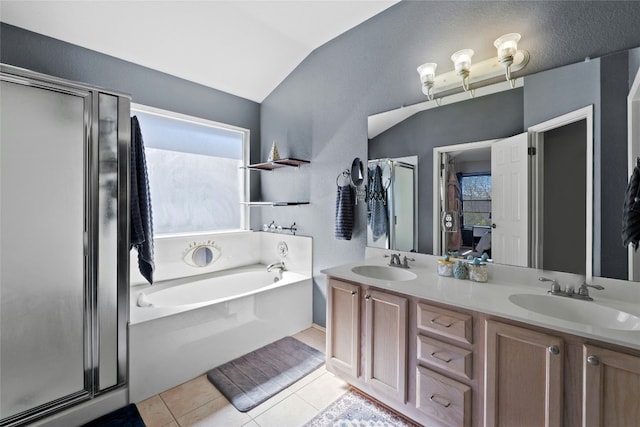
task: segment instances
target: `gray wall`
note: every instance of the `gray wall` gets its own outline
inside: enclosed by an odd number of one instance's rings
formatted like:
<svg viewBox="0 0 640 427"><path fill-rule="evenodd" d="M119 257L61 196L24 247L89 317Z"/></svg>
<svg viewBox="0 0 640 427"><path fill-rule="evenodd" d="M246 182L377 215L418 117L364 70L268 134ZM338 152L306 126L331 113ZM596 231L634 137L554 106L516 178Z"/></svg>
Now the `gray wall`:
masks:
<svg viewBox="0 0 640 427"><path fill-rule="evenodd" d="M265 156L273 139L282 147L309 155L312 162L304 177L304 183L295 191L304 191L312 204L304 210L270 210L269 219L286 222L296 217L302 234L314 236L314 322L325 325L326 277L319 271L329 266L362 259L366 242L365 229L366 211L364 205L358 205L358 221L352 241L338 241L333 238L336 175L349 166L354 157L367 158L367 116L384 111L424 101L415 69L423 62L434 59L445 71L453 68L447 60L450 53L466 46L457 44L463 38L472 48L488 45L486 52L477 51L478 58L487 58L494 38L506 32L518 31L523 34L522 47L530 51L532 59L526 73L533 73L583 61L586 56L596 57L640 45L640 32L634 30L640 20L640 2L423 2L403 1L314 51L262 104L261 129L263 137L262 151ZM287 197L286 188L268 178L263 178L263 191ZM556 93L547 106L565 102Z"/></svg>
<svg viewBox="0 0 640 427"><path fill-rule="evenodd" d="M469 142L502 138L522 133L523 113L523 90L520 88L455 104L443 106L418 113L370 140L368 145L369 159L418 155L418 252L433 254L433 147Z"/></svg>
<svg viewBox="0 0 640 427"><path fill-rule="evenodd" d="M132 102L250 129L252 161L259 162L260 142L260 104L138 65L0 22L0 62L63 78L113 90L132 95ZM253 197L259 197L259 176L252 176ZM257 226L260 222L259 215L251 221Z"/></svg>

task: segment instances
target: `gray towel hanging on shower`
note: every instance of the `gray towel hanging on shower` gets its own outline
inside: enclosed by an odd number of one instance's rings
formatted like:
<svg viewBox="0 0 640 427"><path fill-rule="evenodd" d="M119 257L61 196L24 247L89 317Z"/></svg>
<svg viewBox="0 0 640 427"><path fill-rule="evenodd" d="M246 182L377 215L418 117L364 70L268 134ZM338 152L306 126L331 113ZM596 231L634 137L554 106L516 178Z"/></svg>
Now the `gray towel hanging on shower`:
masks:
<svg viewBox="0 0 640 427"><path fill-rule="evenodd" d="M135 247L138 253L138 264L140 272L149 283L153 284L153 273L155 269L154 258L152 212L147 170L142 134L137 117L133 116L131 120L131 150L130 185L131 248Z"/></svg>

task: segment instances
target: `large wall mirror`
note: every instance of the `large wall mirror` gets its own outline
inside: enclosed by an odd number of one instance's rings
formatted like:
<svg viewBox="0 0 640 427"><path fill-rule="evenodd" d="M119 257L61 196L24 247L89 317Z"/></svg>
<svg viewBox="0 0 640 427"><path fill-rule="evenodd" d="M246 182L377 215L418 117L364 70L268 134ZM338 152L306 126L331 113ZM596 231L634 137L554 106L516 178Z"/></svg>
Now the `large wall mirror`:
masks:
<svg viewBox="0 0 640 427"><path fill-rule="evenodd" d="M461 100L444 98L441 106L420 107L417 112L396 110L369 118L369 164L415 156L415 201L416 211L414 251L438 255L449 249L477 252L488 249L496 262L619 279L629 279L629 255L621 240L622 208L628 175L627 98L640 64L640 48L621 52L523 77L515 89L487 91L483 96ZM527 179L520 191L497 165L498 156L508 156L491 151L507 140L518 139L524 148L526 165L514 166ZM501 233L505 206L513 211L515 206L525 206L528 217L520 226L526 241L510 241ZM447 198L449 175L457 178L461 203ZM492 200L492 190L503 192L505 187L512 192L507 201ZM442 219L443 212L463 212L450 225ZM378 118L385 115L394 123L381 127ZM522 245L519 256L513 256L518 243ZM515 196L527 202L523 205L515 202ZM386 247L400 250L389 240ZM536 145L536 154L528 149Z"/></svg>

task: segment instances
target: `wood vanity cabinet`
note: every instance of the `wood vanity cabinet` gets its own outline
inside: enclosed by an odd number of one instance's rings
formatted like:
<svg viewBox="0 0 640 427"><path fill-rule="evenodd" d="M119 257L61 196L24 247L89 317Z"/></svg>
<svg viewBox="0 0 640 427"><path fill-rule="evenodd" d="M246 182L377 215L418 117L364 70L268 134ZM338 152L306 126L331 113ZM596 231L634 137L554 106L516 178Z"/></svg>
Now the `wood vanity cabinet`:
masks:
<svg viewBox="0 0 640 427"><path fill-rule="evenodd" d="M562 422L564 344L562 339L556 336L488 319L485 324L485 403L484 408L485 426L561 426Z"/></svg>
<svg viewBox="0 0 640 427"><path fill-rule="evenodd" d="M360 304L360 286L336 280L330 278L328 287L327 338L327 343L326 365L329 370L335 373L344 375L350 379L358 378L360 371Z"/></svg>
<svg viewBox="0 0 640 427"><path fill-rule="evenodd" d="M408 299L406 298L334 279L330 279L328 289L327 350L327 369L358 385L364 383L364 390L368 392L404 403L406 399L407 361L407 311ZM364 307L364 321L361 326L361 307ZM362 373L360 367L361 361L364 368ZM363 353L359 352L364 342Z"/></svg>
<svg viewBox="0 0 640 427"><path fill-rule="evenodd" d="M599 426L640 426L640 357L606 349L593 345L583 344L583 400L582 404L584 427Z"/></svg>
<svg viewBox="0 0 640 427"><path fill-rule="evenodd" d="M472 418L472 386L474 382L473 363L473 316L422 302L417 302L416 308L417 346L416 375L416 400L415 405L418 411L427 416L421 421L430 426L436 421L443 425L464 427L471 426Z"/></svg>
<svg viewBox="0 0 640 427"><path fill-rule="evenodd" d="M371 388L384 395L404 403L407 395L406 385L407 373L407 298L402 297L375 290L369 289L365 291L365 322L364 326L365 346L364 362L365 366L365 381Z"/></svg>
<svg viewBox="0 0 640 427"><path fill-rule="evenodd" d="M471 426L561 426L565 427L616 426L640 426L640 351L490 315L432 302L330 277L328 284L327 343L327 369L384 404L420 424L432 427Z"/></svg>

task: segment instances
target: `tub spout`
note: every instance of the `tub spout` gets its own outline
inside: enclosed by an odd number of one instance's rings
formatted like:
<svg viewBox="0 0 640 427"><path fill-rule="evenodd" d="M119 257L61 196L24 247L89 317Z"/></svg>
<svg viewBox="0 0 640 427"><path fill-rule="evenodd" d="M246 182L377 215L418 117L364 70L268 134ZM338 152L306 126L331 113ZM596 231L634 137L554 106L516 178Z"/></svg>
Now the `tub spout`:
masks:
<svg viewBox="0 0 640 427"><path fill-rule="evenodd" d="M280 270L281 271L286 271L286 268L284 262L276 262L278 263L273 263L267 266L267 272L269 272L273 269L276 268Z"/></svg>
<svg viewBox="0 0 640 427"><path fill-rule="evenodd" d="M274 268L278 270L278 280L282 279L283 273L283 271L287 271L285 266L284 261L280 261L282 262L273 263L268 265L267 268L267 272L271 272Z"/></svg>

